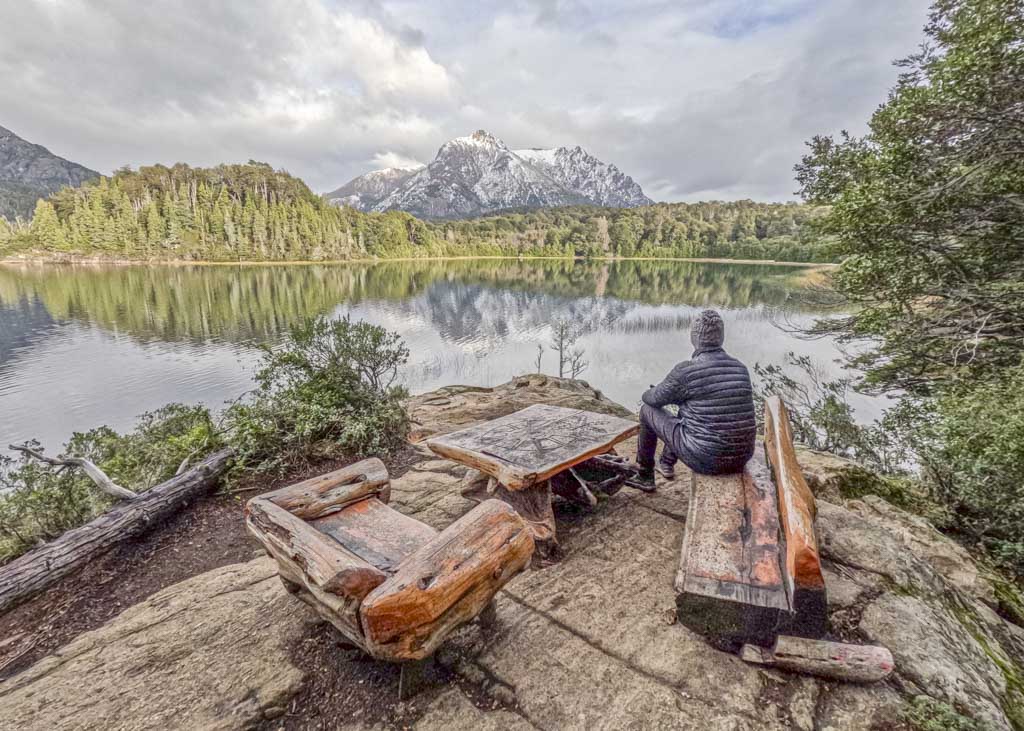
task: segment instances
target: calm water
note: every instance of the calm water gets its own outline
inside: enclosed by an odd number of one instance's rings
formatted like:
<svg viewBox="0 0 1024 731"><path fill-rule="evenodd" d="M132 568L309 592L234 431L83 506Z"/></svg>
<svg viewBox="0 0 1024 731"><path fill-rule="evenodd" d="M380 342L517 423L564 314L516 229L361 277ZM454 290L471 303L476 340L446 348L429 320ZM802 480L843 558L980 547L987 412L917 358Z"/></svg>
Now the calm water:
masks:
<svg viewBox="0 0 1024 731"><path fill-rule="evenodd" d="M727 323L727 349L748 363L781 361L788 351L810 354L828 374L838 373L836 346L827 340L802 341L775 325L808 323L815 315L794 296L808 272L791 267L654 262L593 263L556 261L468 260L344 265L161 267L0 267L0 445L35 437L54 450L73 432L104 424L127 429L136 415L171 401L200 402L216 407L250 389L260 343L278 343L290 324L311 313L350 314L401 333L412 354L403 378L413 393L455 383L493 385L534 369L538 343L548 345L553 321L566 317L587 331L579 342L590 364L583 377L614 399L634 409L642 391L690 353L687 335L692 315L705 306L720 308ZM542 371L557 372L556 354L545 350ZM874 416L872 403L857 404L861 415Z"/></svg>

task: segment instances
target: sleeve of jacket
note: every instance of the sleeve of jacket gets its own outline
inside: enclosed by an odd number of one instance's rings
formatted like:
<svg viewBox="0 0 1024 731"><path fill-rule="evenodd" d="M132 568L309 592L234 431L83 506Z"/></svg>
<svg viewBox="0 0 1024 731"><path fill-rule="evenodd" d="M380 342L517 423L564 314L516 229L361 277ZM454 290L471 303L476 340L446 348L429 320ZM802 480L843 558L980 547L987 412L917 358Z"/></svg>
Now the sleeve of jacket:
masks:
<svg viewBox="0 0 1024 731"><path fill-rule="evenodd" d="M656 408L660 408L667 405L680 403L686 400L685 370L689 362L683 362L674 367L661 383L648 389L642 396L643 403Z"/></svg>

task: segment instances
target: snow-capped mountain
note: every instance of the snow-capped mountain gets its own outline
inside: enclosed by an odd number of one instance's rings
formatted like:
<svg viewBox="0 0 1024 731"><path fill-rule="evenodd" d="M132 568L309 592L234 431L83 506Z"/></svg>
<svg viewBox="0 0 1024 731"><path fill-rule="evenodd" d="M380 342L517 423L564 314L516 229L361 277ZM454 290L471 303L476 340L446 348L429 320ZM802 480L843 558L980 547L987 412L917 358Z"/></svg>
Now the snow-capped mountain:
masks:
<svg viewBox="0 0 1024 731"><path fill-rule="evenodd" d="M387 168L371 172L353 179L344 185L326 195L327 199L338 205L347 205L360 210L370 210L399 187L424 166L408 168Z"/></svg>
<svg viewBox="0 0 1024 731"><path fill-rule="evenodd" d="M581 194L589 201L599 205L615 207L633 207L654 203L643 192L639 185L615 166L603 162L580 147L570 148L562 147L551 149L530 149L514 150L515 154L539 167L564 186Z"/></svg>
<svg viewBox="0 0 1024 731"><path fill-rule="evenodd" d="M372 172L351 181L326 197L336 205L349 205L364 211L403 210L424 218L462 218L508 209L588 204L624 207L651 204L639 185L612 165L604 163L580 148L511 150L500 140L481 129L469 136L456 138L445 143L430 164L417 170L388 170Z"/></svg>

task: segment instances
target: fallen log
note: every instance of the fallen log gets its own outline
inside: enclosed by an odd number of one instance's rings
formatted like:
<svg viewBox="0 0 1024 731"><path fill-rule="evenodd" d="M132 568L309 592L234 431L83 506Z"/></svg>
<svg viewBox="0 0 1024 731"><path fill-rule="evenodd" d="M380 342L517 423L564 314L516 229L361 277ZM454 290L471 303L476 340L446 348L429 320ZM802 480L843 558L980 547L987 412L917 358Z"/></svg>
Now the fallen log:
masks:
<svg viewBox="0 0 1024 731"><path fill-rule="evenodd" d="M786 670L850 682L876 682L885 678L892 672L894 665L892 653L883 646L855 645L779 635L773 648L769 649L747 644L742 648L741 658L748 662L768 665Z"/></svg>
<svg viewBox="0 0 1024 731"><path fill-rule="evenodd" d="M229 466L233 456L233 450L225 449L206 458L191 469L112 508L85 525L68 531L59 537L28 552L0 568L0 613L46 588L62 577L75 571L121 541L139 534L189 501L210 489Z"/></svg>

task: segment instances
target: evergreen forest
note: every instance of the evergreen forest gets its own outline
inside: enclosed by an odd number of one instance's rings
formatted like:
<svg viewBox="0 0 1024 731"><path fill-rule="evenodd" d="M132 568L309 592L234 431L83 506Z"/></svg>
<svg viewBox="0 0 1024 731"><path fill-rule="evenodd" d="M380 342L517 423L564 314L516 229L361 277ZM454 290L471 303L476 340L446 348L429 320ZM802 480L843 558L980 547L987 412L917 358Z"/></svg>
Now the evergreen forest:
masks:
<svg viewBox="0 0 1024 731"><path fill-rule="evenodd" d="M750 201L663 204L627 209L584 206L511 212L469 220L423 221L403 212L367 213L332 205L311 191L301 180L264 163L253 162L196 169L184 164L123 169L77 188L66 188L37 203L31 222L0 220L0 255L33 254L62 258L91 257L121 260L259 261L325 261L372 257L385 258L471 255L581 257L702 257L819 262L833 257L823 240L812 235L806 223L822 214L819 208L800 204L757 203Z"/></svg>

